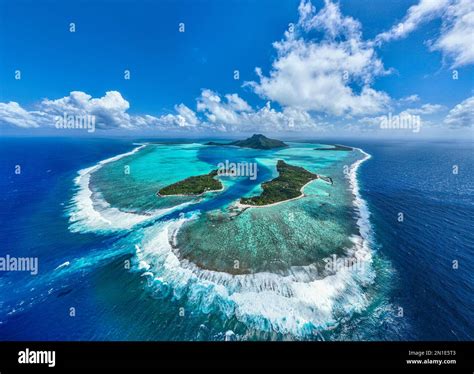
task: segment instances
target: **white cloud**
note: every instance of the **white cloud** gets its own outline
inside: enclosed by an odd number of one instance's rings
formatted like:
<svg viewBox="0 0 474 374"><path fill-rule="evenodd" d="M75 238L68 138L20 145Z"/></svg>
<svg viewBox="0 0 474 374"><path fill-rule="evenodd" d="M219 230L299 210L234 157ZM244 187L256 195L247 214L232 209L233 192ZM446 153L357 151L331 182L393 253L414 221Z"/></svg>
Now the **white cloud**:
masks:
<svg viewBox="0 0 474 374"><path fill-rule="evenodd" d="M415 108L406 108L421 100L416 94L392 101L387 93L373 89L373 82L377 77L388 73L375 51L377 43L362 39L361 25L356 19L342 15L338 4L326 0L323 8L317 11L310 1L302 0L299 6L299 18L293 32L286 31L282 40L274 43L277 54L269 73L265 75L257 68L258 82L245 82L257 94L269 101L261 108L254 108L236 93L221 95L209 89L204 89L198 98L195 110L183 104L175 105L172 113L159 116L130 114L130 103L118 91L109 91L102 97L94 98L85 92L73 91L67 96L56 100L44 99L31 110L24 109L16 102L0 103L0 124L25 128L42 127L54 127L56 117L65 115L95 115L98 129L152 129L161 130L180 129L196 131L274 132L303 130L312 131L322 131L332 126L319 120L328 116L341 125L333 116L342 116L346 120L356 116L353 126L361 129L380 125L382 114L388 114L393 103L398 109L398 115L433 115L446 108L437 104L425 104ZM473 5L468 0L421 0L419 4L410 8L401 24L375 38L380 42L402 38L414 30L419 24L436 17L442 17L444 26L441 35L431 46L453 59L455 67L474 61L474 48L467 43L472 32L474 17ZM451 127L464 127L472 125L473 97L452 109L444 121ZM271 102L279 103L280 110L273 108Z"/></svg>
<svg viewBox="0 0 474 374"><path fill-rule="evenodd" d="M406 109L406 112L410 114L421 115L429 115L434 114L446 108L442 105L438 104L425 104L418 108L412 108Z"/></svg>
<svg viewBox="0 0 474 374"><path fill-rule="evenodd" d="M298 23L305 31L318 30L323 31L328 39L334 39L340 35L343 34L351 38L359 39L361 36L360 27L360 23L351 17L343 16L340 11L339 5L328 0L325 0L325 6L316 14L316 8L312 5L310 0L306 1L302 0L298 8L300 17Z"/></svg>
<svg viewBox="0 0 474 374"><path fill-rule="evenodd" d="M118 91L108 91L102 98L92 98L92 96L80 91L72 91L69 96L54 100L45 99L39 104L39 109L52 117L66 115L92 115L96 116L96 127L104 129L111 128L128 128L133 127L132 120L130 116L127 112L130 106L127 100L126 101Z"/></svg>
<svg viewBox="0 0 474 374"><path fill-rule="evenodd" d="M175 110L178 114L169 114L159 117L146 116L147 120L145 123L149 125L154 124L158 126L165 125L171 127L176 126L181 128L185 128L195 127L200 124L200 120L197 117L195 112L183 104L175 105Z"/></svg>
<svg viewBox="0 0 474 374"><path fill-rule="evenodd" d="M243 111L252 111L252 109L250 105L244 100L234 93L235 94L229 94L225 95L226 98L229 104L229 107L234 110L238 112Z"/></svg>
<svg viewBox="0 0 474 374"><path fill-rule="evenodd" d="M378 35L375 39L376 44L404 38L423 24L437 18L441 18L443 26L437 39L429 42L431 49L440 51L452 62L450 67L454 68L474 63L474 2L471 0L420 0L419 3L409 8L406 15L402 21L389 30Z"/></svg>
<svg viewBox="0 0 474 374"><path fill-rule="evenodd" d="M224 100L216 93L206 88L198 99L197 109L205 115L209 122L205 126L223 131L238 131L242 132L259 131L268 131L272 132L308 129L314 130L318 129L318 125L311 115L305 111L297 108L287 107L280 111L275 110L268 101L264 107L257 110L252 109L248 103L236 94L226 95Z"/></svg>
<svg viewBox="0 0 474 374"><path fill-rule="evenodd" d="M378 116L369 117L365 117L358 119L357 123L363 125L367 125L372 127L374 126L379 128L383 120L387 119L387 117L392 117L407 118L416 114L405 111L401 111L399 112L387 112L386 114Z"/></svg>
<svg viewBox="0 0 474 374"><path fill-rule="evenodd" d="M400 99L399 101L403 103L412 103L417 102L421 99L420 98L417 94L414 94L407 96Z"/></svg>
<svg viewBox="0 0 474 374"><path fill-rule="evenodd" d="M450 110L448 114L444 120L444 123L453 128L465 128L472 127L474 122L474 96L472 96L458 104L452 109Z"/></svg>
<svg viewBox="0 0 474 374"><path fill-rule="evenodd" d="M235 94L225 96L226 101L223 101L219 95L208 89L202 91L201 95L198 99L197 110L204 113L208 120L213 123L220 123L233 125L237 125L239 122L239 112L250 110L250 106L242 99Z"/></svg>
<svg viewBox="0 0 474 374"><path fill-rule="evenodd" d="M12 125L19 127L26 128L38 127L39 125L36 121L33 115L24 109L16 102L11 102L7 103L0 103L0 121Z"/></svg>
<svg viewBox="0 0 474 374"><path fill-rule="evenodd" d="M437 104L433 104L427 103L415 108L409 108L402 110L398 112L387 112L382 115L378 116L368 116L361 118L356 123L361 126L367 126L372 128L376 127L380 127L382 122L388 118L386 117L397 117L403 119L410 119L415 117L413 116L419 117L421 123L425 126L432 124L423 117L425 116L430 116L438 113L446 108L445 106ZM355 127L356 125L352 126Z"/></svg>
<svg viewBox="0 0 474 374"><path fill-rule="evenodd" d="M398 39L405 37L417 28L422 24L440 16L446 9L449 3L449 0L422 0L417 4L412 6L408 9L407 13L402 21L390 29L390 30L377 35L376 42L385 42Z"/></svg>
<svg viewBox="0 0 474 374"><path fill-rule="evenodd" d="M239 132L262 131L292 131L302 129L319 129L316 121L306 111L295 108L285 108L281 111L276 111L268 102L263 108L254 109L243 99L236 94L227 94L222 97L218 94L208 89L204 89L197 101L197 113L183 104L175 105L175 113L166 114L161 116L143 115L133 115L128 113L130 106L118 91L107 92L103 97L95 98L83 92L75 91L65 97L53 100L45 99L36 105L36 110L28 111L15 102L5 103L0 103L0 123L24 128L41 127L54 128L57 117L92 115L96 116L96 127L101 129L156 130L176 130L183 129L197 131L205 130L214 131L234 131ZM205 120L199 118L198 113L204 114Z"/></svg>
<svg viewBox="0 0 474 374"><path fill-rule="evenodd" d="M66 116L80 116L91 115L95 116L95 126L99 129L167 129L197 127L200 123L195 112L183 104L175 105L175 114L168 114L157 117L149 115L132 115L128 113L130 105L118 91L108 91L103 97L95 98L88 94L80 91L73 91L67 96L56 100L45 99L36 105L35 110L29 111L23 108L17 102L0 103L0 123L8 125L26 128L41 127L55 127L56 118Z"/></svg>
<svg viewBox="0 0 474 374"><path fill-rule="evenodd" d="M259 68L255 69L259 77L259 82L246 82L258 95L277 102L284 107L292 107L307 111L315 111L333 115L357 115L377 113L387 106L390 100L388 95L371 87L374 77L388 73L372 47L362 40L360 23L352 18L343 16L337 4L326 1L324 8L317 13L311 3L302 1L299 7L299 19L294 32L287 31L283 40L273 44L277 52L277 57L268 76L264 76ZM318 41L306 40L311 31L323 32L325 36Z"/></svg>
<svg viewBox="0 0 474 374"><path fill-rule="evenodd" d="M443 27L441 35L437 41L432 46L432 50L439 50L452 61L452 67L454 68L474 63L474 1L470 0L460 0L449 6L443 21Z"/></svg>

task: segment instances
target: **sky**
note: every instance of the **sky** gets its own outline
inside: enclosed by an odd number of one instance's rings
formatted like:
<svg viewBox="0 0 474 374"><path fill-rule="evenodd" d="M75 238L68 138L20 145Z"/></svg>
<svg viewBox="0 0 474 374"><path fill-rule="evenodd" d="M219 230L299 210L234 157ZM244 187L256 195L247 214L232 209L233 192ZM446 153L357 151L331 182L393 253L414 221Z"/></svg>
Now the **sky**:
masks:
<svg viewBox="0 0 474 374"><path fill-rule="evenodd" d="M226 136L251 133L355 137L411 137L472 138L474 111L474 2L470 0L416 0L412 1L352 0L342 1L304 0L235 0L125 1L113 0L85 1L46 1L0 0L0 134L110 135L119 134L161 136ZM95 121L93 129L71 128L91 118Z"/></svg>

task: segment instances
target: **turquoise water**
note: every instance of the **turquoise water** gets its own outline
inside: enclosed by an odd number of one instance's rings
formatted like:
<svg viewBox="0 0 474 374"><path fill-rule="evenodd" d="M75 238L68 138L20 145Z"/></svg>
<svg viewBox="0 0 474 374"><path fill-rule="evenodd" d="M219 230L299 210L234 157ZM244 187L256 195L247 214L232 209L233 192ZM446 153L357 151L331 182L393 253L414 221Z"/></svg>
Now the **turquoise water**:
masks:
<svg viewBox="0 0 474 374"><path fill-rule="evenodd" d="M187 145L150 145L142 149L138 153L107 164L93 174L91 184L93 188L101 192L105 200L122 210L139 211L145 212L150 210L168 207L191 200L185 197L178 197L162 199L156 198L156 194L159 189L183 179L189 176L205 174L212 170L212 166L205 162L198 160L198 155L201 145L197 144Z"/></svg>
<svg viewBox="0 0 474 374"><path fill-rule="evenodd" d="M473 174L464 171L473 169L472 143L452 142L352 142L347 145L358 146L373 156L367 161L363 152L312 152L313 145L291 143L292 147L276 153L188 144L151 145L131 153L140 144L114 139L0 138L0 168L5 178L0 180L1 241L6 254L39 257L39 273L35 276L21 272L0 273L0 340L287 340L473 340L473 229ZM293 163L334 178L333 187L318 180L305 187L305 198L262 209L250 209L238 214L228 209L240 196L258 192L260 183L275 177L275 161L282 156L293 157ZM258 160L260 165L257 181L248 178L224 179L226 190L198 198L157 198L156 191L167 178L210 170L225 159ZM341 262L359 256L358 267L321 268L327 254L347 253L336 258ZM167 157L180 158L180 148L195 149L172 167L160 163ZM22 165L22 175L11 173L17 163ZM405 223L397 222L397 213L405 212ZM453 164L459 165L459 175L452 174ZM130 174L122 174L126 165L131 165ZM68 314L71 306L77 311L73 318ZM145 155L156 163L146 166ZM452 265L454 258L460 265L455 270ZM134 174L141 162L143 172Z"/></svg>
<svg viewBox="0 0 474 374"><path fill-rule="evenodd" d="M72 229L77 232L105 234L118 233L125 236L118 244L122 247L133 246L132 270L146 279L146 288L156 298L169 298L183 303L184 308L216 318L232 321L244 327L245 334L269 332L298 337L313 336L320 331L337 326L339 320L365 308L368 304L367 295L363 288L372 283L374 275L367 235L361 235L361 224L367 226L369 221L361 223L360 210L355 203L356 197L355 175L357 162L365 157L361 151L316 151L320 144L291 143L289 148L269 151L195 144L145 144L127 154L103 161L98 167L81 171L76 183L80 187L70 211ZM279 159L333 179L332 185L319 178L304 187L304 197L267 207L236 209L234 204L243 196L251 196L261 192L261 183L277 177L276 164ZM258 164L256 178L222 176L224 190L193 197L187 196L159 197L156 193L160 188L188 177L207 173L226 161ZM340 269L328 269L326 265L333 255L339 260L360 258L358 269L344 266Z"/></svg>

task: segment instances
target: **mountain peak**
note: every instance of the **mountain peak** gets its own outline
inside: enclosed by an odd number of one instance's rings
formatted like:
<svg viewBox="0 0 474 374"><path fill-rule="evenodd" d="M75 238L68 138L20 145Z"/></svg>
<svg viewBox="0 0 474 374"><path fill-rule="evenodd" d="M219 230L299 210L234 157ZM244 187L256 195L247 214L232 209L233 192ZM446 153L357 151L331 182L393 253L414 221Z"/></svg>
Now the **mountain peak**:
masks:
<svg viewBox="0 0 474 374"><path fill-rule="evenodd" d="M233 145L243 147L259 149L271 149L276 148L287 147L288 145L283 142L279 140L273 139L268 138L262 134L253 134L251 137L245 140L236 141L230 144Z"/></svg>
<svg viewBox="0 0 474 374"><path fill-rule="evenodd" d="M273 139L268 138L262 134L253 134L251 137L244 140L235 141L230 143L223 143L209 142L205 145L226 146L230 145L248 148L261 149L266 150L276 148L288 147L288 145L283 142L279 140Z"/></svg>

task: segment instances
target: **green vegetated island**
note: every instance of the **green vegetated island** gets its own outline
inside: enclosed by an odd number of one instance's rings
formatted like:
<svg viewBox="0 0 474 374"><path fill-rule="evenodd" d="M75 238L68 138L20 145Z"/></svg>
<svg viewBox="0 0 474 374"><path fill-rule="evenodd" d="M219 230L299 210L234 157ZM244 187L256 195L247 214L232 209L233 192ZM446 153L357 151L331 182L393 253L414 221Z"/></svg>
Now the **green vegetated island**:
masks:
<svg viewBox="0 0 474 374"><path fill-rule="evenodd" d="M178 182L165 187L159 190L158 194L159 196L180 195L198 195L202 194L206 192L218 191L223 189L223 186L221 182L214 178L217 176L218 170L213 170L208 174L190 177Z"/></svg>
<svg viewBox="0 0 474 374"><path fill-rule="evenodd" d="M263 192L258 196L246 198L241 198L240 203L245 205L262 206L284 201L296 198L302 196L302 188L308 183L320 177L316 174L312 173L301 167L299 167L288 164L282 160L278 160L277 165L278 177L268 182L263 183L262 186Z"/></svg>
<svg viewBox="0 0 474 374"><path fill-rule="evenodd" d="M244 140L240 140L228 143L209 142L204 145L219 146L236 146L240 147L258 149L267 150L271 149L278 148L288 147L288 145L280 140L272 139L268 138L261 134L255 134L249 138Z"/></svg>
<svg viewBox="0 0 474 374"><path fill-rule="evenodd" d="M277 160L277 169L279 176L268 182L262 183L263 192L258 196L249 197L240 199L240 204L248 206L263 206L277 203L293 199L304 196L302 192L302 188L311 181L319 178L329 183L333 183L331 178L312 173L301 167L295 166L288 164L282 160ZM186 195L200 195L206 192L213 192L223 190L223 185L216 177L218 174L218 170L214 170L207 174L190 177L183 180L160 189L158 193L159 196ZM262 149L268 149L285 147L289 146L278 140L267 138L260 134L254 134L251 138L224 144L211 142L206 145L216 145L223 146L228 145L251 148Z"/></svg>

